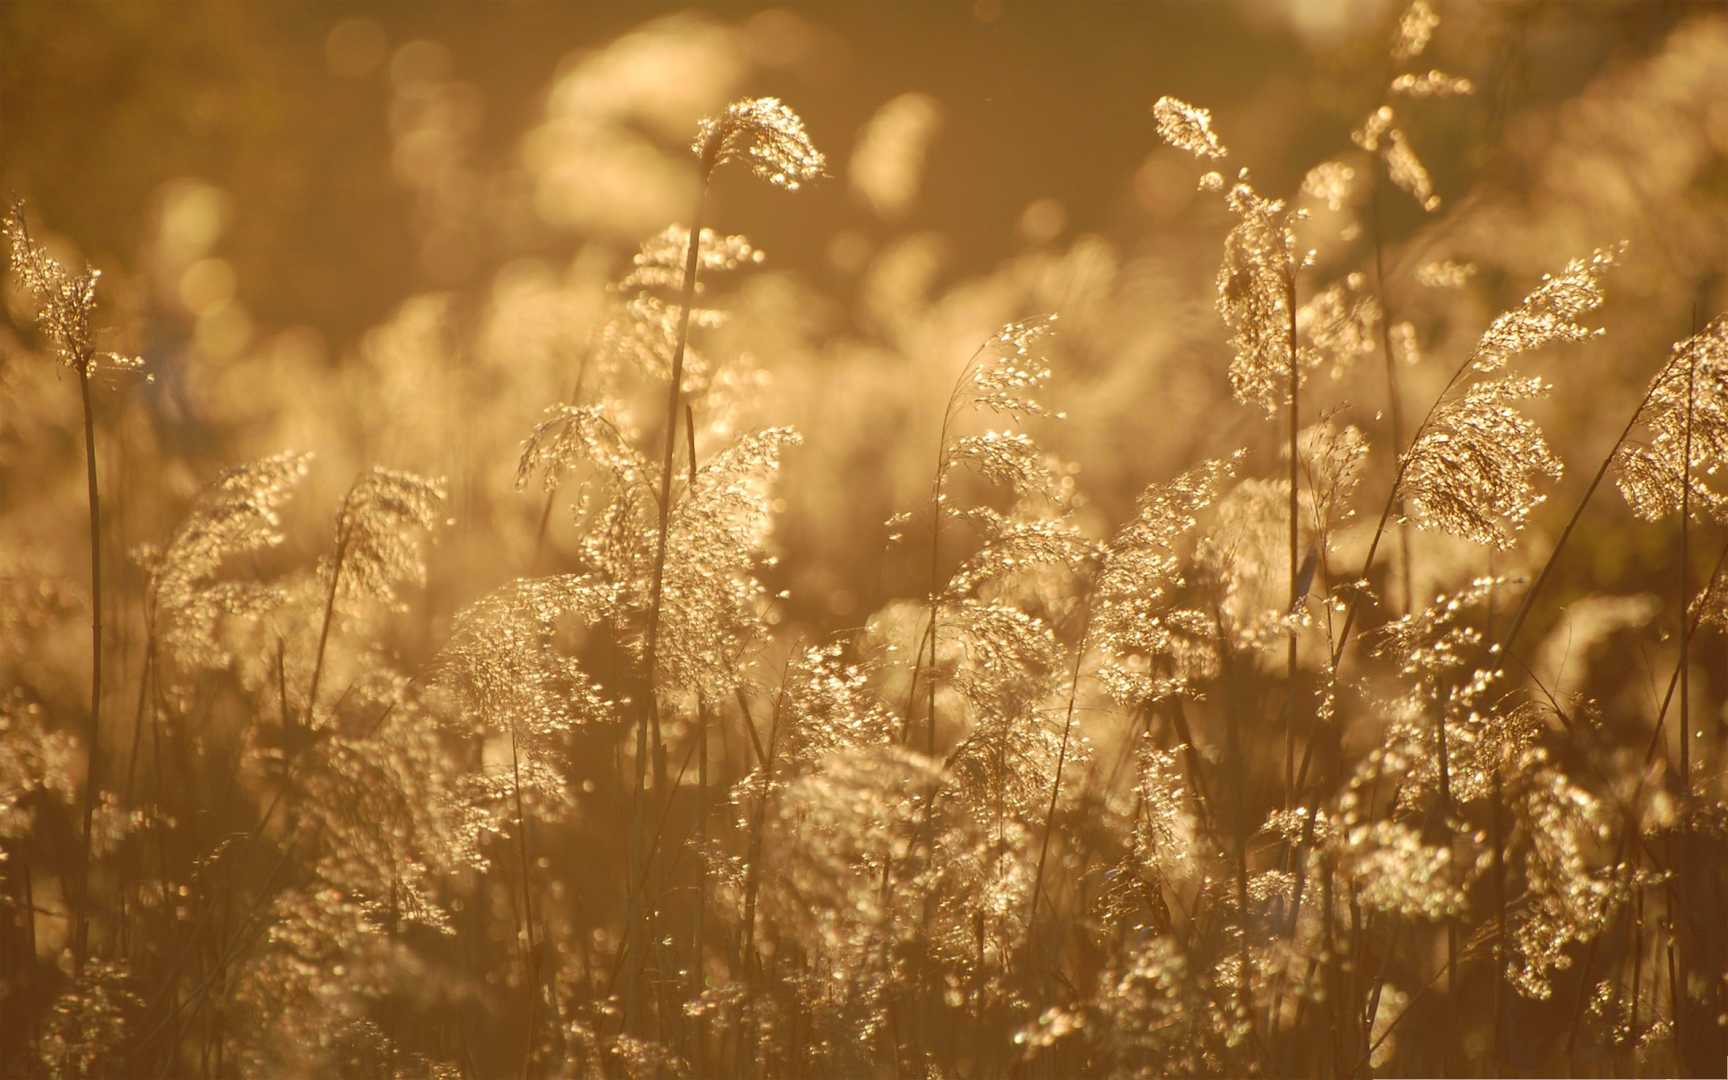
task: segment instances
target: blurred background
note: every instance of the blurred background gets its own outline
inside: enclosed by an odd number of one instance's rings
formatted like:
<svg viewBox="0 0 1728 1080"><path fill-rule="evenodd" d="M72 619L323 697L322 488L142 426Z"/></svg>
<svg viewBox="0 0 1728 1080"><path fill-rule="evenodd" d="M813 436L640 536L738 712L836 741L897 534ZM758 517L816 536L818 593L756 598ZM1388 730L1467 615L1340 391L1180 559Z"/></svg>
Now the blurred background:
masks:
<svg viewBox="0 0 1728 1080"><path fill-rule="evenodd" d="M25 199L57 252L99 266L115 348L142 355L154 379L106 396L104 421L122 433L105 460L123 551L166 534L187 497L226 466L291 447L319 453L314 481L290 531L303 552L320 549L334 504L359 468L375 462L450 478L456 527L441 556L446 609L521 571L531 557L539 503L510 489L517 447L545 406L568 396L615 281L640 242L690 215L697 177L688 146L698 120L739 96L776 95L801 112L832 178L789 195L728 169L717 180L708 223L750 237L767 259L713 287L732 318L704 347L732 372L733 427L794 424L808 440L788 461L778 569L788 620L828 630L856 625L890 597L921 592L916 556L887 553L886 517L923 499L947 389L978 341L1007 319L1060 311L1052 402L1072 418L1039 434L1072 462L1101 529L1122 519L1139 489L1199 457L1246 445L1275 454L1277 427L1230 401L1213 286L1228 215L1195 187L1194 162L1157 142L1149 106L1164 93L1201 104L1260 189L1310 206L1317 283L1385 260L1387 304L1418 330L1426 358L1405 377L1405 411L1423 408L1469 341L1545 272L1613 241L1632 241L1626 269L1611 279L1606 340L1556 351L1545 374L1562 386L1542 417L1571 469L1555 503L1567 507L1670 343L1724 305L1717 276L1728 241L1728 19L1717 2L1456 0L1435 5L1443 20L1424 62L1472 81L1473 95L1399 101L1399 120L1432 178L1433 208L1381 184L1349 136L1387 96L1394 0L852 3L579 4L534 0L234 4L225 0L15 1L0 6L0 189ZM82 510L70 382L0 341L8 558L55 559L29 539L73 535ZM1623 510L1612 506L1575 574L1623 590L1644 557ZM1377 433L1385 425L1385 377L1373 359L1316 389L1314 401ZM1303 177L1326 161L1362 174L1342 198L1302 194ZM1481 567L1483 555L1425 537L1424 572ZM1417 271L1438 259L1471 264L1468 278L1436 286ZM0 334L22 339L30 307L10 294ZM574 527L560 515L551 542L568 549Z"/></svg>

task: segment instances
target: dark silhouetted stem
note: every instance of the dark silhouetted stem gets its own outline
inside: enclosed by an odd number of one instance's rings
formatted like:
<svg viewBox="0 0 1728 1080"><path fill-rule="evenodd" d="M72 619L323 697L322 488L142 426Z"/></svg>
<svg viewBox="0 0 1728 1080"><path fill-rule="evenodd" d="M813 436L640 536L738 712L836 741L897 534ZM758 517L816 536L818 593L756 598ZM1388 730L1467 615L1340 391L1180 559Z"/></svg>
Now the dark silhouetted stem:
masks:
<svg viewBox="0 0 1728 1080"><path fill-rule="evenodd" d="M659 489L658 525L644 657L646 687L645 706L637 721L635 801L631 833L631 881L644 880L649 856L642 848L647 812L647 773L652 733L654 768L654 790L659 797L666 794L666 768L659 723L658 649L671 511L671 485L675 458L685 356L698 273L702 217L707 188L705 179L699 190L690 227L681 294L679 326L668 386L664 448ZM629 926L633 932L644 908L634 888L627 899ZM646 938L640 942L638 962L646 962ZM633 985L626 1002L634 999Z"/></svg>
<svg viewBox="0 0 1728 1080"><path fill-rule="evenodd" d="M82 816L83 829L79 868L73 956L75 973L81 974L88 951L88 933L92 906L90 888L94 812L100 790L103 612L101 565L101 511L98 480L94 413L88 362L87 357L78 366L84 432L91 568L91 703L87 739L87 769Z"/></svg>
<svg viewBox="0 0 1728 1080"><path fill-rule="evenodd" d="M1028 914L1028 940L1035 940L1036 921L1055 814L1058 803L1063 769L1065 765L1074 716L1081 668L1087 642L1087 630L1083 630L1077 645L1061 740L1034 880L1034 884Z"/></svg>

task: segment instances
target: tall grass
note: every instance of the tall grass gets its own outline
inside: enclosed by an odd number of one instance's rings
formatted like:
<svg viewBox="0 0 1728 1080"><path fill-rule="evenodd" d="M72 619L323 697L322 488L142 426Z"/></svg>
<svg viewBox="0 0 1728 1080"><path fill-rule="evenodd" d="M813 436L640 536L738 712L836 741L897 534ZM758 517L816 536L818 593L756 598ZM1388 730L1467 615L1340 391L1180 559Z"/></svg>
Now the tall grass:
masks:
<svg viewBox="0 0 1728 1080"><path fill-rule="evenodd" d="M517 488L544 481L532 503L462 499L485 518L453 533L443 481L404 469L349 460L287 451L235 466L182 500L167 481L129 494L173 512L124 573L107 562L96 441L106 391L137 363L98 348L95 272L68 273L13 211L8 262L40 329L18 353L74 371L83 409L45 418L42 461L84 474L84 504L55 525L91 550L90 584L31 577L0 620L1 1076L1063 1077L1706 1072L1719 1067L1725 987L1723 790L1715 656L1728 615L1721 565L1700 585L1692 561L1728 508L1728 317L1693 326L1643 388L1590 387L1590 404L1631 415L1559 517L1564 455L1597 436L1565 430L1552 406L1584 392L1571 373L1625 317L1608 295L1638 288L1636 254L1612 236L1491 273L1398 264L1386 202L1406 198L1437 229L1447 218L1409 113L1473 93L1473 81L1433 69L1434 6L1415 0L1395 20L1380 103L1283 197L1235 163L1211 111L1165 95L1147 128L1200 172L1188 225L1220 252L1201 364L1214 455L1165 475L1132 459L1132 509L1059 453L1093 424L1055 404L1086 399L1087 359L1113 331L1076 295L1079 319L1046 314L1043 268L932 313L884 308L821 376L841 418L811 434L755 425L778 399L744 353L796 354L808 282L732 289L764 256L702 222L755 213L715 180L730 162L783 189L823 180L829 165L796 113L774 98L744 99L702 122L684 159L693 217L646 240L609 288L560 282L588 304L578 370L542 372L545 402L509 398ZM842 362L861 353L900 389L939 385L942 401L907 401L907 433L867 430L866 460L918 462L879 566L834 568L787 519L801 502L843 503L855 476L813 473L859 413ZM103 671L137 700L123 780L102 749ZM1616 551L1660 561L1661 594L1605 595ZM107 456L173 463L137 418L103 429ZM874 574L892 596L852 619L838 584ZM438 302L400 315L403 336L430 310L439 346L469 328ZM1673 669L1663 699L1629 673L1632 654ZM859 287L919 303L883 268ZM1178 407L1175 389L1135 413L1158 421ZM1425 388L1433 399L1408 431L1402 408ZM369 455L418 445L391 427ZM1626 507L1596 499L1612 474Z"/></svg>

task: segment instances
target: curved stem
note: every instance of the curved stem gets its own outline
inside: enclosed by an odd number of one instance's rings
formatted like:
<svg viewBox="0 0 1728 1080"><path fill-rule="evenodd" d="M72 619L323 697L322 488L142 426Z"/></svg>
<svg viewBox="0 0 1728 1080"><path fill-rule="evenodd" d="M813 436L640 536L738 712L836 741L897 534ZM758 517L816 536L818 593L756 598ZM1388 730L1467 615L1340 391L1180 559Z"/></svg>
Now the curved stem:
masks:
<svg viewBox="0 0 1728 1080"><path fill-rule="evenodd" d="M530 565L538 571L543 555L557 493L557 488L549 488L546 493L536 532L534 554ZM592 350L584 350L578 369L574 385L568 399L570 405L575 405L580 402L588 368Z"/></svg>
<svg viewBox="0 0 1728 1080"><path fill-rule="evenodd" d="M1028 912L1028 941L1034 940L1037 914L1055 813L1057 808L1063 769L1065 765L1074 716L1081 668L1087 644L1088 627L1083 630L1077 645L1070 689L1067 703L1063 730L1034 880L1034 887Z"/></svg>
<svg viewBox="0 0 1728 1080"><path fill-rule="evenodd" d="M101 511L96 456L94 412L89 373L89 362L77 366L82 406L88 503L91 570L91 705L87 736L87 771L82 812L83 828L78 879L78 908L75 926L73 956L75 973L81 973L88 953L88 935L91 904L89 895L94 813L100 787L100 736L101 732L103 612L101 565Z"/></svg>
<svg viewBox="0 0 1728 1080"><path fill-rule="evenodd" d="M1473 357L1467 357L1454 372L1432 403L1411 438L1410 444L1401 454L1397 470L1358 577L1361 582L1366 580L1394 509L1399 504L1399 492L1411 461L1411 452L1424 433L1448 395L1470 368ZM1336 667L1347 645L1361 601L1362 589L1357 589L1353 594L1346 611L1345 619L1332 654L1332 665Z"/></svg>
<svg viewBox="0 0 1728 1080"><path fill-rule="evenodd" d="M664 577L667 555L671 505L671 486L677 442L684 364L698 272L702 218L707 188L705 179L698 192L690 227L681 294L679 326L669 380L665 426L665 436L658 504L659 515L644 658L647 687L642 714L637 718L635 800L631 834L631 883L644 879L651 855L642 849L647 810L647 775L651 733L654 764L654 790L658 796L666 792L667 771L659 721L660 688L657 683L658 647L664 596ZM629 926L634 927L643 908L633 887L627 899ZM645 946L637 959L645 962Z"/></svg>
<svg viewBox="0 0 1728 1080"><path fill-rule="evenodd" d="M1287 291L1289 372L1289 409L1288 454L1289 458L1288 547L1290 598L1287 613L1293 619L1300 601L1299 502L1299 419L1300 359L1298 346L1295 265L1288 269ZM1294 799L1294 760L1295 756L1294 705L1298 660L1298 635L1293 621L1288 636L1287 659L1288 698L1285 710L1285 806L1290 806Z"/></svg>
<svg viewBox="0 0 1728 1080"><path fill-rule="evenodd" d="M315 718L315 706L323 669L329 637L333 622L333 615L348 538L347 520L348 506L345 500L339 527L339 535L314 663L307 696L304 727L310 732Z"/></svg>
<svg viewBox="0 0 1728 1080"><path fill-rule="evenodd" d="M514 806L517 822L523 905L522 916L525 940L525 973L528 992L526 1034L521 1073L524 1078L530 1075L533 1065L536 1031L536 1016L539 993L539 962L535 944L531 881L531 865L526 820L523 803L518 750L517 726L513 717L510 728L510 742Z"/></svg>
<svg viewBox="0 0 1728 1080"><path fill-rule="evenodd" d="M1391 313L1386 286L1381 219L1381 173L1375 169L1375 180L1372 186L1372 206L1374 233L1374 256L1377 291L1381 308L1381 346L1386 372L1388 405L1393 445L1403 446L1403 412L1391 339ZM1402 598L1404 610L1411 611L1414 605L1413 574L1411 560L1410 527L1403 519L1402 500L1394 489L1395 506L1399 514Z"/></svg>
<svg viewBox="0 0 1728 1080"><path fill-rule="evenodd" d="M906 739L910 744L912 716L917 696L917 683L921 671L925 672L927 706L927 753L934 757L936 750L936 696L935 671L938 660L938 624L941 594L940 567L940 545L944 482L948 466L947 441L962 388L986 347L987 343L975 350L958 376L947 401L939 430L937 454L930 495L931 518L931 541L928 601L930 610L928 623L916 651L909 689L904 730ZM929 659L927 672L923 663L927 647Z"/></svg>

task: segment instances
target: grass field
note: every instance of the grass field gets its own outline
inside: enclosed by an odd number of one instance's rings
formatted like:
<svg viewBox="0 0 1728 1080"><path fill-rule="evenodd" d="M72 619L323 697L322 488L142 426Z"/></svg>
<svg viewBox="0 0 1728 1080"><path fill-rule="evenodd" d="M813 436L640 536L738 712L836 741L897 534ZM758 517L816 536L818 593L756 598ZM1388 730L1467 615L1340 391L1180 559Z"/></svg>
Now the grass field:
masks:
<svg viewBox="0 0 1728 1080"><path fill-rule="evenodd" d="M0 11L0 191L9 192L0 293L0 1077L957 1077L1721 1075L1728 1046L1728 13L1720 3L1440 0L917 10L560 11L543 4L201 9L194 15L20 0Z"/></svg>

